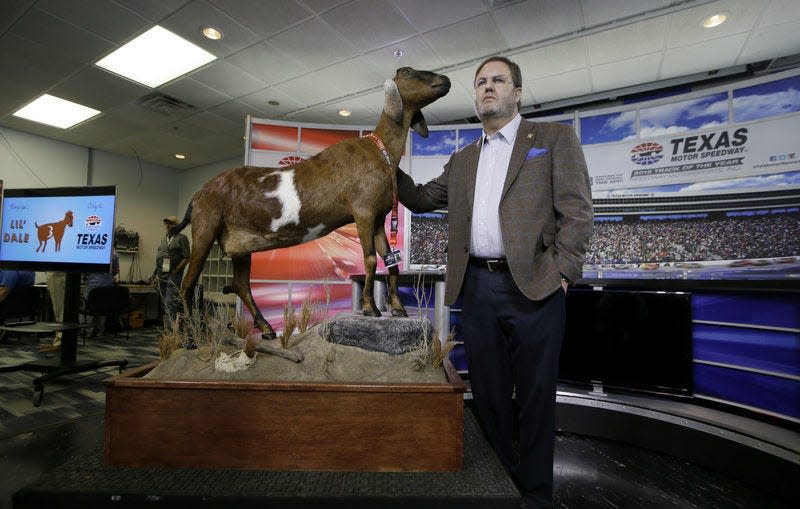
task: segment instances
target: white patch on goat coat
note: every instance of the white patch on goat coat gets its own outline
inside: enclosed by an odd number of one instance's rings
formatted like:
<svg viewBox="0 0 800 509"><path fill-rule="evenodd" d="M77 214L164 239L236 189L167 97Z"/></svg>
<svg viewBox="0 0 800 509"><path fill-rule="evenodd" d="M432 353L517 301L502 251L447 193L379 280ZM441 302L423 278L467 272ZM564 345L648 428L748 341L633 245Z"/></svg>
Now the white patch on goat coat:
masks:
<svg viewBox="0 0 800 509"><path fill-rule="evenodd" d="M275 232L289 224L299 224L299 215L301 207L301 202L294 183L294 170L276 171L265 176L264 178L275 175L279 176L279 182L277 187L274 191L264 192L265 198L274 198L280 200L282 211L280 217L272 219L270 226L270 231Z"/></svg>
<svg viewBox="0 0 800 509"><path fill-rule="evenodd" d="M321 223L313 227L307 228L307 234L303 238L301 242L306 242L317 239L322 231L324 231L325 227L325 223Z"/></svg>

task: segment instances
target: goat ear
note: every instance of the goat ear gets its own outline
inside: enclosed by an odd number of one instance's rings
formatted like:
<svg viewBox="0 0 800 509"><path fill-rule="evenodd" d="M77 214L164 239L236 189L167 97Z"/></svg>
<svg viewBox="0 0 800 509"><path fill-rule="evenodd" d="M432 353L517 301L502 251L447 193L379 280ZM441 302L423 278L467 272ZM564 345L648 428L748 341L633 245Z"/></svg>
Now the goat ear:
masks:
<svg viewBox="0 0 800 509"><path fill-rule="evenodd" d="M425 138L427 138L429 133L428 127L426 122L422 113L418 110L412 118L411 127L416 133Z"/></svg>
<svg viewBox="0 0 800 509"><path fill-rule="evenodd" d="M396 84L392 79L387 79L384 84L385 98L384 111L395 123L399 123L402 121L403 103L399 90Z"/></svg>

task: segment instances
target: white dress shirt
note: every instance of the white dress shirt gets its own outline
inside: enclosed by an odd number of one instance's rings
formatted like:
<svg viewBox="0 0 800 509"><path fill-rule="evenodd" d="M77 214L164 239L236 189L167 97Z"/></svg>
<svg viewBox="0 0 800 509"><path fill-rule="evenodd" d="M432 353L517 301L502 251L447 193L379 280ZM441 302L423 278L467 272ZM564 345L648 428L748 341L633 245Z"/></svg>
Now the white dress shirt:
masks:
<svg viewBox="0 0 800 509"><path fill-rule="evenodd" d="M470 255L483 258L501 258L505 256L499 217L499 204L516 136L522 117L518 114L490 138L482 132L482 146L478 164L472 218Z"/></svg>

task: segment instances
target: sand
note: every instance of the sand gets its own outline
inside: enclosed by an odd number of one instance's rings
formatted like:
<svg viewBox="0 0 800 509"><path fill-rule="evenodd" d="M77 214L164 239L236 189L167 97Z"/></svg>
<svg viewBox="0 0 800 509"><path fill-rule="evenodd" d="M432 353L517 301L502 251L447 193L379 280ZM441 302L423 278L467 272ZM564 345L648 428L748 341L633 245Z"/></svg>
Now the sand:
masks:
<svg viewBox="0 0 800 509"><path fill-rule="evenodd" d="M162 361L145 376L149 379L176 380L192 379L309 382L426 383L447 383L443 367L426 366L422 369L416 369L420 356L419 351L396 355L365 350L361 348L330 343L321 337L316 326L305 333L292 335L288 347L300 349L305 359L299 363L277 356L258 352L255 363L246 369L232 373L215 370L213 353L209 347L202 347L196 350L177 349L168 359ZM238 351L235 346L222 346L219 351L232 355ZM279 345L276 339L272 344Z"/></svg>

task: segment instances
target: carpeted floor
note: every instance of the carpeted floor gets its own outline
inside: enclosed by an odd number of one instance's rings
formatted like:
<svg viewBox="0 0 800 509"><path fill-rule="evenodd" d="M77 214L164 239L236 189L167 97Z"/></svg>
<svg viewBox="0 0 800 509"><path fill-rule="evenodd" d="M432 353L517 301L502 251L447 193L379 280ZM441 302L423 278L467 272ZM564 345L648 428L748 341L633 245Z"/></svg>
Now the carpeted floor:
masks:
<svg viewBox="0 0 800 509"><path fill-rule="evenodd" d="M118 372L118 368L110 367L97 372L90 372L70 375L46 384L42 404L38 408L32 404L33 388L32 381L41 373L22 371L0 373L0 439L14 436L40 428L64 423L82 416L103 412L105 404L105 389L101 381ZM132 331L128 339L123 332L116 336L110 334L87 338L85 346L79 338L77 360L92 358L106 360L117 359L128 360L128 368L158 360L158 329L153 326ZM33 335L16 336L7 334L0 343L0 366L8 366L46 359L59 359L59 352L41 352L40 348L51 344L52 338L43 336L38 339Z"/></svg>

